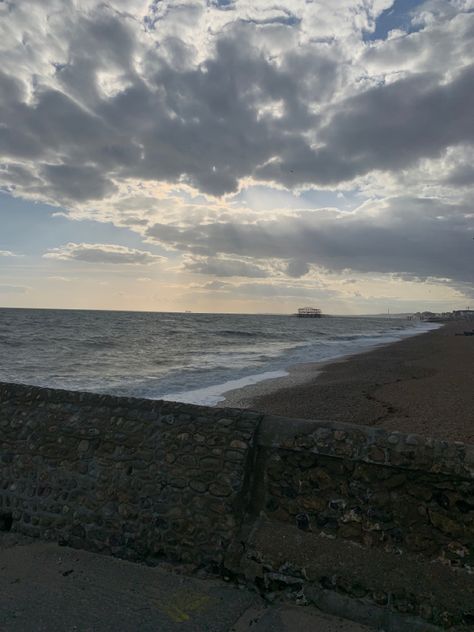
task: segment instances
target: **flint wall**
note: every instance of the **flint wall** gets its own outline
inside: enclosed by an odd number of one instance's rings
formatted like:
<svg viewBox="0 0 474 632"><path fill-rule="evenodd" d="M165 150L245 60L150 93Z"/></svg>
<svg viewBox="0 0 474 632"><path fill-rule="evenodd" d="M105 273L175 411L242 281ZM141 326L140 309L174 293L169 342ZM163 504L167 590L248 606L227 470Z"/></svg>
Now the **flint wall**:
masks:
<svg viewBox="0 0 474 632"><path fill-rule="evenodd" d="M126 558L152 561L162 558L218 567L222 562L224 552L239 530L248 500L248 477L252 469L255 436L260 417L256 413L212 409L173 403L38 388L20 385L0 384L0 529L11 530L77 547L111 554Z"/></svg>
<svg viewBox="0 0 474 632"><path fill-rule="evenodd" d="M201 407L174 403L80 393L0 383L0 529L10 529L38 537L134 559L173 559L200 564L221 565L229 545L240 538L241 527L258 517L373 548L445 560L450 566L474 567L474 446L445 442L350 424L265 417L255 412Z"/></svg>

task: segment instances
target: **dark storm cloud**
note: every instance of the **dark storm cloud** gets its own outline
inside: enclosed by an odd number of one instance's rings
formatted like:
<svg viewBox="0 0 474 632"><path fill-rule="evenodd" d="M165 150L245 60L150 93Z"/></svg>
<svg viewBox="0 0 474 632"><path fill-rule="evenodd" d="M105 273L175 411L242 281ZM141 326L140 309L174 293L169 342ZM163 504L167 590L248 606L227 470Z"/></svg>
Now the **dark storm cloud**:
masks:
<svg viewBox="0 0 474 632"><path fill-rule="evenodd" d="M337 107L329 123L320 130L318 137L325 145L314 151L303 145L286 149L280 159L256 171L258 175L291 185L313 182L323 184L334 184L368 173L373 170L398 170L414 164L421 158L435 158L449 146L474 142L474 64L461 71L450 83L442 84L438 75L427 73L408 77L390 84L370 89L355 97L349 98Z"/></svg>
<svg viewBox="0 0 474 632"><path fill-rule="evenodd" d="M265 28L237 20L216 36L214 51L197 66L194 62L193 42L165 34L161 47L144 46L131 18L100 5L94 11L65 13L62 37L67 36L67 50L55 65L54 82L35 78L29 86L4 72L0 77L0 153L4 161L30 161L30 171L35 172L38 162L46 164L38 175L44 179L37 191L57 201L99 199L111 193L112 181L127 178L189 182L204 192L217 195L235 191L241 178L253 175L289 186L309 184L333 185L376 170L397 170L416 163L421 158L439 156L448 146L474 142L474 66L465 67L450 82L433 72L414 73L397 81L361 91L355 96L330 102L349 65L336 45L306 45L287 50L276 63L258 45Z"/></svg>
<svg viewBox="0 0 474 632"><path fill-rule="evenodd" d="M219 195L236 189L239 178L250 175L257 166L290 145L296 152L301 144L300 135L317 124L318 119L308 106L331 93L337 79L337 61L330 54L313 51L289 54L282 64L276 66L253 45L246 30L237 25L217 41L215 53L198 67L180 69L149 50L145 61L146 77L138 74L131 63L133 44L131 34L118 17L109 15L98 22L81 17L78 21L79 34L71 39L68 60L56 66L57 89L36 86L33 99L26 100L24 83L3 74L0 102L0 152L6 160L33 159L54 162L61 156L65 168L79 170L93 165L94 172L90 198L106 195L111 189L104 182L112 178L136 177L144 179L177 181L183 178L207 193ZM67 184L62 192L59 179L46 180L45 186L52 198L84 200L83 187L72 188ZM101 73L116 73L117 93L110 96L100 90ZM278 118L262 114L261 109L274 104L282 110Z"/></svg>
<svg viewBox="0 0 474 632"><path fill-rule="evenodd" d="M308 273L310 269L308 264L306 261L299 259L296 259L289 261L286 267L286 274L291 277L298 278L302 277Z"/></svg>
<svg viewBox="0 0 474 632"><path fill-rule="evenodd" d="M84 166L78 167L74 167L66 165L45 165L41 171L52 191L59 193L62 196L78 201L87 200L93 198L100 198L112 192L114 187L111 183L104 179L100 173L92 167Z"/></svg>
<svg viewBox="0 0 474 632"><path fill-rule="evenodd" d="M121 121L124 112L141 114L139 127L145 125L142 138L144 155L133 174L142 178L175 180L182 176L204 192L219 195L235 190L240 178L251 174L256 167L291 144L308 128L317 124L317 117L309 112L309 104L303 101L293 68L296 60L281 68L276 67L245 42L245 32L240 39L235 36L223 38L217 44L215 57L204 62L200 68L179 72L165 63L151 76L156 89L162 91L162 98L158 98L142 85L131 87L109 104L104 116L110 121ZM271 103L281 103L282 115L277 119L259 116L259 109ZM328 63L334 71L332 77L328 71L318 79L322 89L328 89L324 82L333 83L336 69L334 62L318 60L313 54L313 61L323 66Z"/></svg>
<svg viewBox="0 0 474 632"><path fill-rule="evenodd" d="M260 221L252 224L235 222L206 224L184 228L156 223L146 234L156 241L182 251L213 257L220 254L254 257L260 266L265 258L285 260L291 266L294 259L300 262L300 273L306 270L304 263L317 265L330 270L339 271L349 268L359 272L406 273L410 278L447 277L462 282L472 283L474 223L471 204L459 205L447 205L433 199L399 198L388 201L378 212L363 212L347 215L338 214L300 213L293 216Z"/></svg>
<svg viewBox="0 0 474 632"><path fill-rule="evenodd" d="M20 81L13 81L15 87L11 95L5 96L2 92L0 98L0 108L2 128L10 131L10 138L19 138L22 142L16 147L3 142L0 146L1 153L15 157L35 158L41 155L46 156L52 152L73 156L82 150L85 159L88 146L93 151L98 144L106 144L107 139L105 123L88 112L70 97L58 90L46 89L37 90L33 104L23 101Z"/></svg>
<svg viewBox="0 0 474 632"><path fill-rule="evenodd" d="M470 164L463 164L465 165L460 165L453 169L444 180L445 183L450 185L463 187L468 186L474 185L474 167Z"/></svg>

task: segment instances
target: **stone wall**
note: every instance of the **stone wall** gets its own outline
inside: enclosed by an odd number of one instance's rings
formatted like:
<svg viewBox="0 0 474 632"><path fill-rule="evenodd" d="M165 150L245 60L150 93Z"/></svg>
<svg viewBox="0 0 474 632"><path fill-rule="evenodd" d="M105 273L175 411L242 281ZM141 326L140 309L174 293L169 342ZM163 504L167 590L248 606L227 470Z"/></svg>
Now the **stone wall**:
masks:
<svg viewBox="0 0 474 632"><path fill-rule="evenodd" d="M367 547L380 547L387 551L418 554L431 559L443 559L452 566L474 568L474 447L459 443L451 443L379 429L340 423L268 418L260 426L258 461L259 475L254 495L254 511L278 522L293 524L300 529L355 542Z"/></svg>
<svg viewBox="0 0 474 632"><path fill-rule="evenodd" d="M382 625L385 630L428 630L474 623L474 447L351 424L269 417L255 412L44 389L0 383L0 528L135 560L176 560L244 576L267 592L286 584L322 609L334 609L354 619L360 610L362 620ZM405 625L400 617L415 616Z"/></svg>
<svg viewBox="0 0 474 632"><path fill-rule="evenodd" d="M247 474L252 470L253 444L259 415L250 412L224 411L171 403L44 389L19 385L0 384L0 527L82 548L109 553L130 559L168 559L217 566L222 563L223 553L238 532L248 500Z"/></svg>
<svg viewBox="0 0 474 632"><path fill-rule="evenodd" d="M260 425L252 501L253 525L245 541L245 549L238 562L247 579L271 595L282 590L298 601L391 632L428 632L438 630L474 630L474 447L348 424L284 419L266 417Z"/></svg>

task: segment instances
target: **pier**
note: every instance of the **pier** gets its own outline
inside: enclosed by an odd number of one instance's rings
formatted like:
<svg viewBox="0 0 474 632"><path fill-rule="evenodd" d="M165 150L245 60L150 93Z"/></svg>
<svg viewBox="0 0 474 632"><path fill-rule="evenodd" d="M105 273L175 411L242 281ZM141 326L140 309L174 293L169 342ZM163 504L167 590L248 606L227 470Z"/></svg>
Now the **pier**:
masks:
<svg viewBox="0 0 474 632"><path fill-rule="evenodd" d="M303 307L298 309L296 316L300 318L320 318L322 317L322 313L320 309L312 307Z"/></svg>

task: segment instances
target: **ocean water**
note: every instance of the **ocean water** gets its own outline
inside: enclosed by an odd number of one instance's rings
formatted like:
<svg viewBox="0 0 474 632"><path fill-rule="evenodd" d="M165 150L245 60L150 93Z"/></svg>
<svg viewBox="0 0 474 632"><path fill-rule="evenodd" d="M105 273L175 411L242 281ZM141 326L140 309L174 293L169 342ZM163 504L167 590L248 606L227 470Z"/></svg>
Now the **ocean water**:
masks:
<svg viewBox="0 0 474 632"><path fill-rule="evenodd" d="M326 317L319 319L299 319L293 316L264 315L191 314L91 311L0 309L0 381L17 382L34 385L158 399L162 398L211 405L221 401L226 391L265 379L286 375L286 368L297 363L317 362L367 350L375 346L416 334L436 326L407 320L369 317Z"/></svg>

